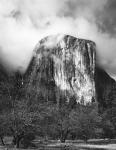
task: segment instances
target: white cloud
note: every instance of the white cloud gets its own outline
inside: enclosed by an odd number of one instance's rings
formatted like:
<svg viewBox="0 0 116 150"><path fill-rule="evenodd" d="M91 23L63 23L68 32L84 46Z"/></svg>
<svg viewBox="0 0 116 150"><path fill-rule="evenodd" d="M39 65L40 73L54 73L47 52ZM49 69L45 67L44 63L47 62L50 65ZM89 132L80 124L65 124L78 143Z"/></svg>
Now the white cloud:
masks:
<svg viewBox="0 0 116 150"><path fill-rule="evenodd" d="M1 0L0 3L0 48L1 46L0 53L0 58L6 62L11 68L15 69L21 66L25 69L29 62L32 55L32 52L35 46L40 39L48 35L53 34L62 33L69 34L73 35L77 37L89 39L95 41L97 45L97 52L100 58L100 63L109 70L108 68L112 68L110 70L111 73L114 69L115 59L116 55L115 50L116 52L116 40L113 36L112 38L108 33L104 33L100 31L96 23L97 18L96 14L101 11L102 12L108 0L87 0L89 1L81 0L61 0L63 1L55 0ZM110 60L112 63L108 63Z"/></svg>

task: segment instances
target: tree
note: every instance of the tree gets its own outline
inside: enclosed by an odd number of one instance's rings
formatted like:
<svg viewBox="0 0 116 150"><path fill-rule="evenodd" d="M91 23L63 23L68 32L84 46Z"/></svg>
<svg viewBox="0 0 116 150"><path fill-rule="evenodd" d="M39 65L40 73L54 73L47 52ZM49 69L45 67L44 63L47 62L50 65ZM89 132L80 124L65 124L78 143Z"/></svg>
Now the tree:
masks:
<svg viewBox="0 0 116 150"><path fill-rule="evenodd" d="M105 137L106 139L106 137L110 139L115 137L116 131L115 132L114 120L116 119L112 118L113 116L112 112L113 110L114 109L109 109L105 111L101 114L102 119L101 126L103 130L103 137Z"/></svg>
<svg viewBox="0 0 116 150"><path fill-rule="evenodd" d="M1 142L3 146L5 145L4 140L5 139L3 139L6 134L8 131L8 127L7 123L6 116L5 114L0 114L0 136Z"/></svg>
<svg viewBox="0 0 116 150"><path fill-rule="evenodd" d="M101 114L102 118L102 124L103 132L103 136L108 138L112 138L116 137L116 86L115 83L112 87L110 94L108 96L107 104L107 108L103 110L105 111Z"/></svg>
<svg viewBox="0 0 116 150"><path fill-rule="evenodd" d="M32 124L31 124L34 117L34 113L30 112L28 107L28 103L23 94L24 92L25 94L25 89L23 85L23 80L22 75L18 72L16 72L16 73L8 78L7 82L1 82L0 85L0 93L1 101L0 106L4 108L2 109L0 118L1 117L3 125L0 126L1 132L0 134L3 140L3 138L4 134L8 135L9 134L13 136L13 144L17 146L15 147L19 147L19 144L21 140L25 137L27 130L29 131L28 128L32 128ZM7 126L4 125L5 123ZM5 129L7 128L8 130ZM2 129L3 127L3 131Z"/></svg>
<svg viewBox="0 0 116 150"><path fill-rule="evenodd" d="M77 137L78 138L82 139L86 141L88 140L86 139L92 138L96 138L96 133L97 129L102 128L100 127L101 119L101 118L99 114L98 115L97 106L95 104L87 105L81 105L80 103L76 110L75 109L72 113L72 118L71 116L73 124L72 130L73 129Z"/></svg>
<svg viewBox="0 0 116 150"><path fill-rule="evenodd" d="M59 108L54 108L53 112L52 113L54 120L53 125L52 123L52 128L53 128L55 129L57 133L56 133L58 136L61 142L64 143L67 137L71 130L71 124L70 111L69 111L67 106L62 106L58 109Z"/></svg>
<svg viewBox="0 0 116 150"><path fill-rule="evenodd" d="M2 78L2 80L0 80L0 135L1 141L3 145L5 144L3 139L5 135L7 135L8 132L9 134L8 126L8 122L6 118L7 118L7 114L9 114L9 112L12 106L11 99L11 94L10 96L11 92L10 94L11 91L10 91L13 86L14 85L10 84L10 80L8 76L5 76L5 79Z"/></svg>
<svg viewBox="0 0 116 150"><path fill-rule="evenodd" d="M65 141L68 137L69 136L74 139L75 138L84 139L86 142L88 138L95 138L99 135L97 135L99 130L97 129L101 129L101 118L99 114L98 115L97 107L95 104L89 105L82 105L80 104L78 105L74 108L73 109L68 106L68 104L63 105L58 108L56 104L44 104L44 109L41 109L39 108L41 116L41 122L39 119L39 123L41 130L42 132L43 130L43 135L52 137L54 139L60 139L61 142L65 142Z"/></svg>
<svg viewBox="0 0 116 150"><path fill-rule="evenodd" d="M58 110L57 104L49 103L50 102L46 103L38 105L39 109L38 108L39 112L40 115L38 119L36 117L36 121L38 125L38 129L40 133L41 130L41 136L42 134L45 138L48 137L53 137L51 138L55 139L59 138L61 141L61 142L65 142L66 139L68 134L69 134L70 130L70 126L69 111L67 106L61 106Z"/></svg>
<svg viewBox="0 0 116 150"><path fill-rule="evenodd" d="M29 113L27 102L24 100L20 101L17 101L17 103L15 103L15 107L14 111L11 111L8 116L9 127L13 136L13 144L16 145L17 149L19 146L20 142L24 137L27 133L28 128L32 129L31 128L32 126L32 122L34 115L33 117L34 113L33 115L30 111Z"/></svg>

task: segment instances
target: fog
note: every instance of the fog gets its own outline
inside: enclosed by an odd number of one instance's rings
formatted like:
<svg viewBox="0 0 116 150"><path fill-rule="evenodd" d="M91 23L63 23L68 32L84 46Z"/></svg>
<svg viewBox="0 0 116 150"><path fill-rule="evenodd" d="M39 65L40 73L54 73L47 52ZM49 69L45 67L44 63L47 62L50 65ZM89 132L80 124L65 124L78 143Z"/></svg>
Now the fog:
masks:
<svg viewBox="0 0 116 150"><path fill-rule="evenodd" d="M1 63L5 65L8 68L13 71L18 69L24 72L26 69L30 61L33 54L33 50L40 39L48 35L52 34L56 34L60 33L73 35L78 38L82 38L91 40L95 42L97 46L98 63L104 67L111 76L115 78L116 74L116 59L115 61L116 53L116 25L115 27L116 21L116 1L114 0L61 0L63 1L55 0L1 0L0 3L0 57Z"/></svg>

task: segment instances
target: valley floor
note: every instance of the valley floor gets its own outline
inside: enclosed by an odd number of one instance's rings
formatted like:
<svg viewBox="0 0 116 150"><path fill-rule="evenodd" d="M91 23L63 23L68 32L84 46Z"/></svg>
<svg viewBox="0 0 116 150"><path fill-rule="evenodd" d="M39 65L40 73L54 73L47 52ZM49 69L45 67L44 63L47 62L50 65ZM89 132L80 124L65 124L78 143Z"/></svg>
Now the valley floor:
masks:
<svg viewBox="0 0 116 150"><path fill-rule="evenodd" d="M41 147L38 140L35 140L34 144L35 142L38 146L37 147L39 148L32 149L30 148L26 150L116 150L116 140L114 139L115 140L110 140L109 144L108 141L108 139L100 139L102 140L98 139L99 140L94 139L93 140L89 140L89 142L88 143L84 143L81 141L66 141L66 143L61 143L57 141L54 141L54 140L50 142L46 143L48 144L42 144ZM12 148L8 146L9 147L0 146L0 150L16 150L16 148ZM8 139L4 141L7 143L10 143L11 141L11 139L10 138L6 138ZM21 150L25 150L23 149L18 149Z"/></svg>
<svg viewBox="0 0 116 150"><path fill-rule="evenodd" d="M100 145L88 144L63 144L66 145L67 145L68 148L68 146L73 148L71 149L74 150L72 149L76 150L116 150L116 144L112 144ZM60 147L61 145L61 144L59 145L60 144L57 144L53 145L49 145L50 148L51 146L51 150L53 146L55 148L56 147ZM62 143L62 147L63 147L63 145ZM71 150L70 148L69 150Z"/></svg>
<svg viewBox="0 0 116 150"><path fill-rule="evenodd" d="M97 145L87 144L70 144L66 145L68 144L62 145L57 144L53 145L49 145L42 148L41 146L39 149L39 147L36 149L27 149L30 150L116 150L116 144L101 145ZM0 146L0 150L16 150L16 148L6 148L2 146ZM23 149L18 149L21 150L25 150Z"/></svg>

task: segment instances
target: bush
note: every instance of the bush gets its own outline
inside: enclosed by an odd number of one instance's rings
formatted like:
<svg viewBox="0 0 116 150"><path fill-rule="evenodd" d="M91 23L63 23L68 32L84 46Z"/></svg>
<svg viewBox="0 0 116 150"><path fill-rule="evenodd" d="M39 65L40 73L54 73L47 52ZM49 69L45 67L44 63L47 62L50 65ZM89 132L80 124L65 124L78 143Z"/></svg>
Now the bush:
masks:
<svg viewBox="0 0 116 150"><path fill-rule="evenodd" d="M31 142L35 139L35 137L34 133L27 133L27 135L26 133L21 141L21 146L22 148L35 147L34 143Z"/></svg>

